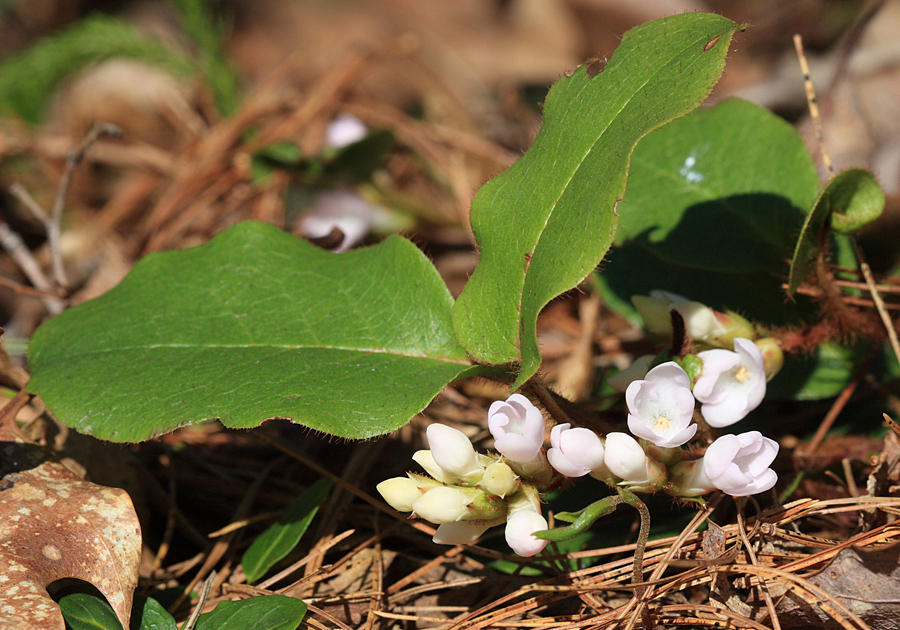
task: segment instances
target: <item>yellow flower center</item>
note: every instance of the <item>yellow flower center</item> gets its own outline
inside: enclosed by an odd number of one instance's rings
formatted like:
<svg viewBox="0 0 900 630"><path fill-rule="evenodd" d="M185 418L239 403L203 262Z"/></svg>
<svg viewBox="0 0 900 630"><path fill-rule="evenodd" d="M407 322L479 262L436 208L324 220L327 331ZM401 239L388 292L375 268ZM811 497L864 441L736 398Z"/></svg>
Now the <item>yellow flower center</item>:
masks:
<svg viewBox="0 0 900 630"><path fill-rule="evenodd" d="M735 372L735 379L740 383L744 383L748 379L750 375L749 370L745 366L741 365Z"/></svg>
<svg viewBox="0 0 900 630"><path fill-rule="evenodd" d="M656 416L654 426L654 428L657 432L662 433L668 431L671 426L671 421L664 415L661 414Z"/></svg>

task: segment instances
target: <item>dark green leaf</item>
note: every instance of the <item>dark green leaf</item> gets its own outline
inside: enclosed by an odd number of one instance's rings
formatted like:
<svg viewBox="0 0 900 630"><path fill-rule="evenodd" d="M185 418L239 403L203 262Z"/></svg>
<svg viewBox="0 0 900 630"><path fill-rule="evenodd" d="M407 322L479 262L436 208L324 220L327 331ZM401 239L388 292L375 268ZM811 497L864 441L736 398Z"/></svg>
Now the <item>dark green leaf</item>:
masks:
<svg viewBox="0 0 900 630"><path fill-rule="evenodd" d="M321 479L295 499L278 518L276 522L264 531L243 554L242 565L248 583L254 583L266 573L271 567L294 549L309 526L322 503L326 498L332 483L327 479Z"/></svg>
<svg viewBox="0 0 900 630"><path fill-rule="evenodd" d="M174 619L162 605L154 599L149 597L137 596L135 599L130 626L131 630L178 630L177 625Z"/></svg>
<svg viewBox="0 0 900 630"><path fill-rule="evenodd" d="M863 169L853 168L844 171L832 178L822 190L806 218L796 243L790 269L788 292L793 293L808 276L822 246L826 221L830 221L831 228L840 233L851 234L880 216L884 208L885 200L884 193L871 173Z"/></svg>
<svg viewBox="0 0 900 630"><path fill-rule="evenodd" d="M214 610L199 617L196 630L285 630L296 630L307 612L307 605L299 599L280 595L267 595L236 601L221 601Z"/></svg>
<svg viewBox="0 0 900 630"><path fill-rule="evenodd" d="M431 263L413 244L397 236L372 247L334 255L264 223L248 222L231 227L207 244L182 251L155 253L140 261L120 285L102 297L70 309L41 326L30 343L31 391L41 396L57 418L73 428L111 441L140 441L190 423L218 417L228 427L253 427L269 417L286 417L318 430L343 437L364 438L394 430L423 408L445 384L472 369L453 334L450 316L452 298Z"/></svg>
<svg viewBox="0 0 900 630"><path fill-rule="evenodd" d="M550 90L545 103L543 127L530 150L508 170L482 187L472 204L471 221L480 249L480 262L454 309L454 326L463 345L478 360L493 364L521 361L518 384L534 374L540 362L536 338L536 316L548 301L579 283L600 260L610 244L615 228L615 206L624 191L629 159L634 145L649 131L699 105L719 77L735 26L731 21L713 14L689 13L650 22L629 31L603 70L597 62L579 68L572 76L561 79Z"/></svg>
<svg viewBox="0 0 900 630"><path fill-rule="evenodd" d="M625 198L619 206L620 227L616 237L617 246L601 270L600 286L612 305L631 316L630 296L663 288L720 309L730 308L772 324L796 321L808 305L785 305L780 278L805 210L811 206L818 184L815 166L800 136L785 122L761 107L739 100L729 100L707 110L696 111L648 135L635 150Z"/></svg>
<svg viewBox="0 0 900 630"><path fill-rule="evenodd" d="M791 397L800 400L813 400L832 397L840 393L849 381L855 368L864 357L868 349L862 344L848 347L829 342L822 345L810 356L793 354L786 357L784 367L767 387L767 398Z"/></svg>
<svg viewBox="0 0 900 630"><path fill-rule="evenodd" d="M59 601L59 605L68 627L72 630L121 630L121 625L113 610L106 601L94 595L83 593L73 593L62 597Z"/></svg>

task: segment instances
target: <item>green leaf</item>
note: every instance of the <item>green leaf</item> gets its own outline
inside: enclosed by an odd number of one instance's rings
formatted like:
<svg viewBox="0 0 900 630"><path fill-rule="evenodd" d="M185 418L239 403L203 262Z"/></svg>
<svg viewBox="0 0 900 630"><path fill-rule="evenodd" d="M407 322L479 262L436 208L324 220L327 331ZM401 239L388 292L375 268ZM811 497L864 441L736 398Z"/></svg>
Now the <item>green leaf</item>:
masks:
<svg viewBox="0 0 900 630"><path fill-rule="evenodd" d="M800 136L789 124L762 108L744 101L729 100L709 109L694 112L648 135L635 149L625 198L619 206L620 222L616 245L600 273L599 285L613 307L631 317L630 296L662 288L721 309L730 308L754 318L773 323L794 322L810 308L806 301L798 305L785 304L780 278L805 212L815 198L818 184L816 168Z"/></svg>
<svg viewBox="0 0 900 630"><path fill-rule="evenodd" d="M253 427L268 418L284 417L329 434L360 439L395 430L420 410L450 381L474 371L453 335L450 313L452 298L432 264L410 241L392 236L379 245L340 254L329 253L264 223L246 222L230 228L205 245L176 252L155 253L140 261L122 283L100 298L70 309L41 325L30 343L31 392L40 395L58 419L81 432L112 441L139 441L204 419L219 418L227 427Z"/></svg>
<svg viewBox="0 0 900 630"><path fill-rule="evenodd" d="M327 496L332 484L329 479L320 479L292 502L278 518L276 523L267 528L242 555L242 566L248 583L254 583L266 573L271 567L294 549L309 526L321 505Z"/></svg>
<svg viewBox="0 0 900 630"><path fill-rule="evenodd" d="M27 50L5 60L0 65L0 111L14 111L31 123L38 123L56 84L61 80L91 63L114 57L128 57L160 65L176 74L187 75L195 70L195 64L191 61L137 30L134 26L120 19L102 15L92 15L78 22L61 32L43 39Z"/></svg>
<svg viewBox="0 0 900 630"><path fill-rule="evenodd" d="M793 293L809 274L821 248L826 222L830 220L831 229L843 234L851 234L878 218L884 210L885 202L884 193L871 173L861 168L850 168L835 176L825 185L808 214L798 237L791 262L789 280L788 292Z"/></svg>
<svg viewBox="0 0 900 630"><path fill-rule="evenodd" d="M840 393L850 380L856 367L871 349L864 343L859 343L853 346L843 346L829 341L819 346L813 354L808 356L795 354L785 356L785 365L768 386L767 391L767 398L784 398L789 396L797 400L814 400L832 397Z"/></svg>
<svg viewBox="0 0 900 630"><path fill-rule="evenodd" d="M59 605L67 625L72 630L121 630L122 626L109 604L104 600L94 595L83 593L73 593L62 597L59 601Z"/></svg>
<svg viewBox="0 0 900 630"><path fill-rule="evenodd" d="M600 70L597 62L583 66L551 87L545 103L543 127L531 148L512 167L482 187L472 203L471 222L480 250L480 261L454 309L454 325L460 340L473 357L487 363L522 362L518 385L535 373L540 361L536 337L537 313L554 297L578 284L596 266L608 248L616 226L615 207L624 190L629 160L634 145L649 131L696 107L708 93L720 75L735 25L724 17L691 12L647 23L629 31L605 68Z"/></svg>
<svg viewBox="0 0 900 630"><path fill-rule="evenodd" d="M175 620L161 604L153 598L136 596L130 625L131 630L178 630Z"/></svg>
<svg viewBox="0 0 900 630"><path fill-rule="evenodd" d="M280 595L270 595L247 598L239 601L221 601L214 610L199 617L195 630L245 630L249 628L256 630L296 630L307 612L307 605L299 599Z"/></svg>

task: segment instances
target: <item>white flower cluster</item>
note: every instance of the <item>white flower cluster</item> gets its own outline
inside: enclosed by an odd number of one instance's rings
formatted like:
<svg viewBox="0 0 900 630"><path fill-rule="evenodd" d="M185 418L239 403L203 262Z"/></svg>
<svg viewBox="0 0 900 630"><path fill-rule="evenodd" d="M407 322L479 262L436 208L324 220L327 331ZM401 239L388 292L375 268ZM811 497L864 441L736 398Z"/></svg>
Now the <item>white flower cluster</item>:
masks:
<svg viewBox="0 0 900 630"><path fill-rule="evenodd" d="M781 353L774 340L736 336L736 332L753 334L749 323L735 315L718 313L701 304L668 294L647 298L659 322L668 321L668 310L679 310L689 335L706 335L698 341L713 348L699 352L694 358L693 378L677 363L670 360L650 369L653 357L643 357L611 383L625 391L628 428L634 436L621 432L609 433L604 439L588 429L562 423L551 428L549 449L544 450L545 424L542 412L520 393L489 405L488 424L498 454L478 454L464 433L440 424L429 425L426 434L429 450L418 450L412 457L428 475L412 473L381 482L376 488L391 506L439 525L432 540L446 544L472 543L490 527L505 523L506 542L519 556L532 556L542 551L548 542L533 535L549 527L540 509L540 492L557 485L561 479L590 475L606 483L636 492L664 491L675 496L694 497L717 489L737 497L764 492L776 485L777 475L770 467L778 451L778 444L757 431L721 436L710 445L701 459L685 460L681 446L696 436L695 407L700 402L700 412L710 426L723 427L736 423L759 405L765 394L767 378L780 367ZM733 350L715 347L726 339Z"/></svg>
<svg viewBox="0 0 900 630"><path fill-rule="evenodd" d="M428 476L413 473L381 482L376 488L387 502L398 511L408 512L438 525L433 541L444 544L472 543L490 527L505 523L506 542L520 556L532 556L543 550L548 541L536 538L533 533L549 528L541 512L538 485L543 486L552 479L553 473L543 452L544 419L540 411L524 396L514 393L508 400L494 402L489 409L489 423L499 455L487 455L476 453L469 439L460 431L441 424L432 424L425 430L429 449L417 451L412 458L427 472Z"/></svg>

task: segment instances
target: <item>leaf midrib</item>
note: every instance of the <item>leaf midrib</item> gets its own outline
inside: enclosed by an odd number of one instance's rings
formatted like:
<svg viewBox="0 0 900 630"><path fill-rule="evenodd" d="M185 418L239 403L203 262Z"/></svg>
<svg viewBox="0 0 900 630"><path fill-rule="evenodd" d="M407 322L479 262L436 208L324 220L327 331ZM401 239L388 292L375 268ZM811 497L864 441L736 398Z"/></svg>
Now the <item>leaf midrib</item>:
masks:
<svg viewBox="0 0 900 630"><path fill-rule="evenodd" d="M383 354L407 358L432 360L467 366L472 364L467 360L444 356L434 356L421 353L413 353L381 348L357 348L345 346L261 343L223 344L219 343L203 344L175 343L161 343L159 344L143 344L128 346L121 346L114 348L103 348L88 350L81 352L53 356L55 360L73 359L86 356L144 350L171 349L211 349L215 350L224 349L256 349L303 350L332 350L368 354Z"/></svg>

